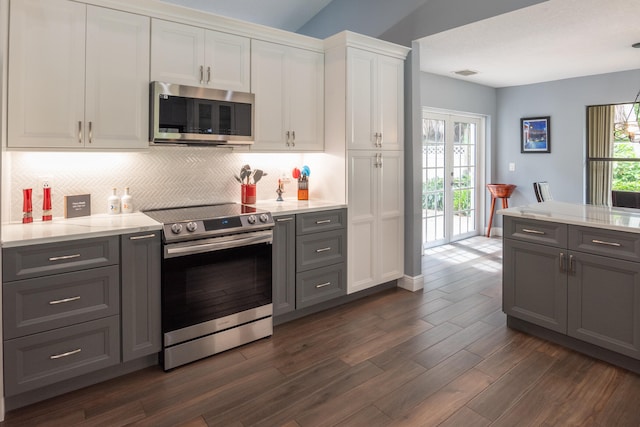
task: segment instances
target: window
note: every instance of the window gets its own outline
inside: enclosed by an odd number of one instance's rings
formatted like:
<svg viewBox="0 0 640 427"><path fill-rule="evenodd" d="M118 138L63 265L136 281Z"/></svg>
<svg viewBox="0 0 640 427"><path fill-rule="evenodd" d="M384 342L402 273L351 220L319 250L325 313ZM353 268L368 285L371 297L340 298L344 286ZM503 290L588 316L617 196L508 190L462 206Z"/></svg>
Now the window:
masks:
<svg viewBox="0 0 640 427"><path fill-rule="evenodd" d="M640 104L636 102L627 104L592 106L587 107L587 173L588 177L587 200L590 204L611 206L640 207L640 125L639 120Z"/></svg>

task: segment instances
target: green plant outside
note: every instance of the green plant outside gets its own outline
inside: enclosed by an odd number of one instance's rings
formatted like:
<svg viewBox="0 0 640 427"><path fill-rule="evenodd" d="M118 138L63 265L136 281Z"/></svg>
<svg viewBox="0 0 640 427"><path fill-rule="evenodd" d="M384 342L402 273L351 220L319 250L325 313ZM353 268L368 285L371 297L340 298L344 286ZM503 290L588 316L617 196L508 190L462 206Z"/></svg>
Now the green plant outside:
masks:
<svg viewBox="0 0 640 427"><path fill-rule="evenodd" d="M621 161L617 161L613 163L612 186L612 190L617 191L629 191L640 192L640 162L634 161L629 162ZM633 146L631 142L624 143L622 142L616 142L614 145L614 157L619 158L636 158Z"/></svg>
<svg viewBox="0 0 640 427"><path fill-rule="evenodd" d="M444 179L438 177L430 179L423 183L422 204L422 209L435 210L440 211L444 209ZM453 184L455 189L453 193L453 207L454 211L464 214L471 210L471 190L465 188L471 185L471 178L468 174L464 174L461 179L455 179Z"/></svg>

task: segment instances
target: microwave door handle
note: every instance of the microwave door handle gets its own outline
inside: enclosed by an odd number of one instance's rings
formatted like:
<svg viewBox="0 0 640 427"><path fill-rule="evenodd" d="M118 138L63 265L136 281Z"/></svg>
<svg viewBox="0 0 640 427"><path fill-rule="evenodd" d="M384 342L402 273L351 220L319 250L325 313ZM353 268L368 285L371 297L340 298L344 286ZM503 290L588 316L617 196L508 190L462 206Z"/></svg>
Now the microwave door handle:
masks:
<svg viewBox="0 0 640 427"><path fill-rule="evenodd" d="M165 250L165 254L164 258L170 258L208 252L223 250L251 245L267 243L271 244L273 240L273 234L270 229L269 231L251 233L249 237L238 237L234 236L232 239L224 238L216 238L204 241L207 243L196 243L185 246L174 247L168 246Z"/></svg>

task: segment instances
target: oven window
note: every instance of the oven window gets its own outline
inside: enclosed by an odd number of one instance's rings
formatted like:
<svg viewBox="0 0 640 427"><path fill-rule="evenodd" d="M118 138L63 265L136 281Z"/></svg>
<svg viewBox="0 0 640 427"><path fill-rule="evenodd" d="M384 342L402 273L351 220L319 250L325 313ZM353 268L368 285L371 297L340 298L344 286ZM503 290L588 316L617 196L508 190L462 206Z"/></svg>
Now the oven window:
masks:
<svg viewBox="0 0 640 427"><path fill-rule="evenodd" d="M162 308L163 332L172 331L272 303L272 244L260 244L163 260L162 277Z"/></svg>

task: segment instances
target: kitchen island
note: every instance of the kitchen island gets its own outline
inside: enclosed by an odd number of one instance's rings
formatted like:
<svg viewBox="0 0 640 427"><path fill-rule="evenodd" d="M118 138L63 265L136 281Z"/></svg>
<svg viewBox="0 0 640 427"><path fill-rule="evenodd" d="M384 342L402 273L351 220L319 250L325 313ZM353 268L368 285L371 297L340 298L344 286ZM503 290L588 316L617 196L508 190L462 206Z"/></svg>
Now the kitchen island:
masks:
<svg viewBox="0 0 640 427"><path fill-rule="evenodd" d="M497 213L504 215L503 236L503 310L507 315L508 326L558 343L636 372L640 372L640 211L634 209L614 208L549 201L532 205L504 209Z"/></svg>

